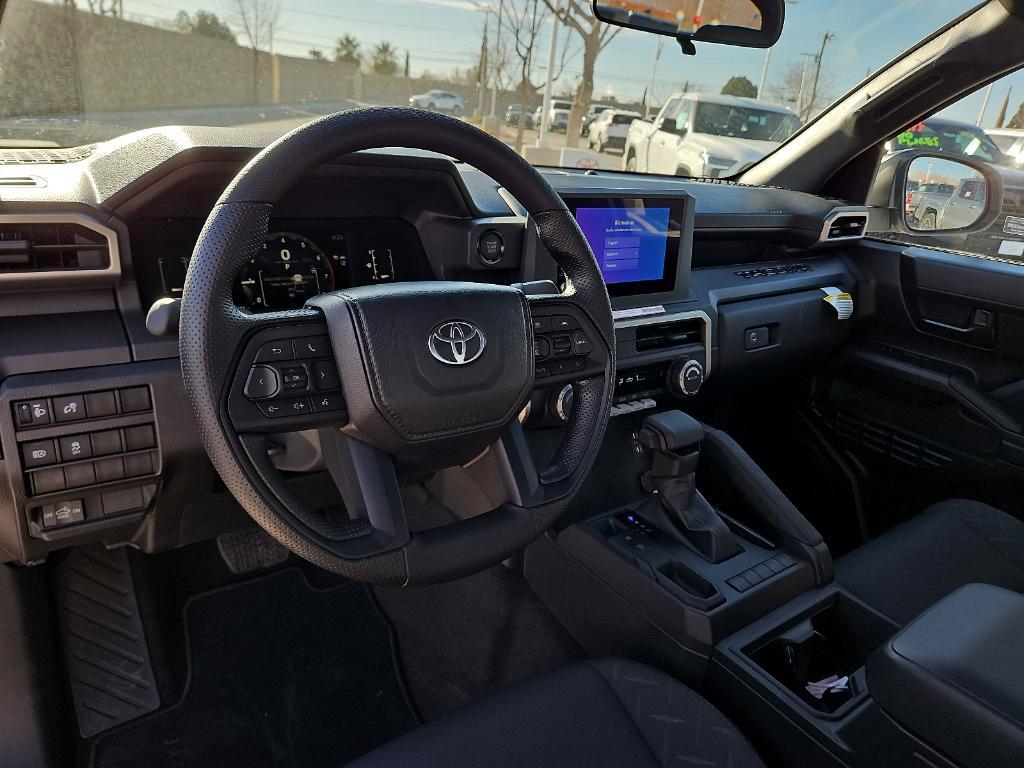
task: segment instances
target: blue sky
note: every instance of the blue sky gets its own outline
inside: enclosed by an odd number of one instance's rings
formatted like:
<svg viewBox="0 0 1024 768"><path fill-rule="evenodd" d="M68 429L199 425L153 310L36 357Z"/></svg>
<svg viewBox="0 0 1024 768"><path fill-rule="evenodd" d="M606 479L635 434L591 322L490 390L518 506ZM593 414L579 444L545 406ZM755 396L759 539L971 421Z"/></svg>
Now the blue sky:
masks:
<svg viewBox="0 0 1024 768"><path fill-rule="evenodd" d="M382 39L409 53L413 74L426 70L441 74L476 63L486 15L478 6L488 4L497 7L496 0L281 0L283 12L274 47L280 54L307 55L310 47L332 52L334 39L347 33L359 38L367 50ZM786 29L771 55L767 92L795 67L802 67L806 54L817 54L825 31L835 34L824 52L821 87L834 100L902 51L975 5L975 0L801 0L787 4ZM765 58L765 51L699 44L697 57L683 57L673 41L666 39L657 67L654 98L659 101L686 82L716 92L732 75L743 75L758 84ZM657 43L655 36L627 32L619 35L598 59L595 99L612 92L619 99L638 99L650 81ZM126 15L143 20L170 19L180 8L190 12L203 8L225 16L229 0L124 0ZM983 125L991 125L1008 87L1012 85L1011 112L1024 98L1024 72L1007 77L995 87ZM984 96L977 93L946 112L949 117L975 122ZM559 85L569 89L581 63L574 35L561 28L559 48L571 39L577 55L568 65ZM550 26L545 24L541 46L546 53ZM547 56L542 54L538 73L541 77Z"/></svg>

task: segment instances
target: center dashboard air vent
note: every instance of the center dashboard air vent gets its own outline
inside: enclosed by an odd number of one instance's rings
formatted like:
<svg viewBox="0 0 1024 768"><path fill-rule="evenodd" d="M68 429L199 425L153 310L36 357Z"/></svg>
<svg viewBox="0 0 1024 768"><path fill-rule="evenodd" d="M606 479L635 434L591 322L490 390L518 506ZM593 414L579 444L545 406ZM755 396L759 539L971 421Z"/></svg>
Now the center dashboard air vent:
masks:
<svg viewBox="0 0 1024 768"><path fill-rule="evenodd" d="M4 149L0 150L0 165L13 165L64 164L81 161L89 157L96 150L97 144L90 144L77 147L59 148L42 148Z"/></svg>
<svg viewBox="0 0 1024 768"><path fill-rule="evenodd" d="M685 346L693 344L702 344L704 324L700 318L689 318L648 324L637 326L636 331L636 348L638 352Z"/></svg>
<svg viewBox="0 0 1024 768"><path fill-rule="evenodd" d="M103 280L120 275L120 266L115 232L84 215L71 213L57 214L12 214L0 215L0 286L37 284L50 286L64 281Z"/></svg>

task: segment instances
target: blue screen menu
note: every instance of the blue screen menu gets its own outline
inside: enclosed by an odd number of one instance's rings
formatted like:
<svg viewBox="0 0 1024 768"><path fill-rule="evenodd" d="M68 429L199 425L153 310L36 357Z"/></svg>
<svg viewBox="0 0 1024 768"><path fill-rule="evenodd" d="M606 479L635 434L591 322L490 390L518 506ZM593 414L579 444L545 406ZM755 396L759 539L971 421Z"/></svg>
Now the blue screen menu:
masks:
<svg viewBox="0 0 1024 768"><path fill-rule="evenodd" d="M670 212L670 208L581 208L575 211L577 220L596 257L606 284L661 280L664 276Z"/></svg>

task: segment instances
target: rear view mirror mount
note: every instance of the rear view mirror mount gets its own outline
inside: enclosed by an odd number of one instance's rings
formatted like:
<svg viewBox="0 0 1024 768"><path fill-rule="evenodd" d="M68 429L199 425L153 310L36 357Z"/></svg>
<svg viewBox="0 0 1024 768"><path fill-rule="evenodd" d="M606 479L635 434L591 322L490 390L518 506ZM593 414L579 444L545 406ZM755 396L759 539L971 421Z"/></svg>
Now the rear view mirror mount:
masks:
<svg viewBox="0 0 1024 768"><path fill-rule="evenodd" d="M705 0L699 5L700 15L691 16L693 5L685 0L646 0L642 4L631 0L593 0L595 17L606 23L650 33L675 37L685 55L696 54L695 41L755 48L769 48L777 42L783 30L785 11L784 0L730 0Z"/></svg>

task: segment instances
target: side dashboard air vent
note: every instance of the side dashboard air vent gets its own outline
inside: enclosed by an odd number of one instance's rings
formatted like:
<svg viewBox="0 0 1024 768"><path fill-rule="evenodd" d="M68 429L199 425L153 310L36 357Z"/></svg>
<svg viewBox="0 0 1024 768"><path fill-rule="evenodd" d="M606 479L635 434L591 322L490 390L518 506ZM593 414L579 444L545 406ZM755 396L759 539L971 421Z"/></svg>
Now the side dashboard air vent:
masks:
<svg viewBox="0 0 1024 768"><path fill-rule="evenodd" d="M89 157L96 149L96 143L77 147L61 148L4 149L0 151L0 165L66 164L83 160Z"/></svg>
<svg viewBox="0 0 1024 768"><path fill-rule="evenodd" d="M775 265L738 271L733 274L746 279L760 278L809 272L814 270L809 264L790 264L788 265Z"/></svg>
<svg viewBox="0 0 1024 768"><path fill-rule="evenodd" d="M110 234L98 225L77 220L72 216L52 220L24 219L12 215L0 217L0 279L25 274L61 272L77 272L110 271L114 263L116 247Z"/></svg>
<svg viewBox="0 0 1024 768"><path fill-rule="evenodd" d="M46 181L39 176L30 175L26 176L0 176L0 189L7 188L41 188L46 186Z"/></svg>
<svg viewBox="0 0 1024 768"><path fill-rule="evenodd" d="M647 351L703 343L703 336L704 322L698 318L690 318L636 326L636 351Z"/></svg>
<svg viewBox="0 0 1024 768"><path fill-rule="evenodd" d="M826 218L819 239L819 244L840 241L845 241L863 238L866 232L868 223L868 213L866 209L851 207L843 209L836 209L830 212Z"/></svg>

